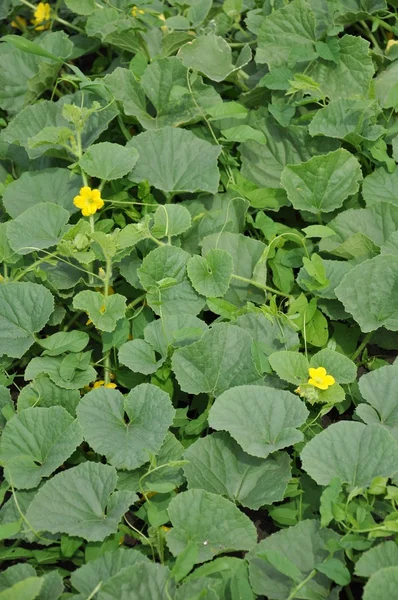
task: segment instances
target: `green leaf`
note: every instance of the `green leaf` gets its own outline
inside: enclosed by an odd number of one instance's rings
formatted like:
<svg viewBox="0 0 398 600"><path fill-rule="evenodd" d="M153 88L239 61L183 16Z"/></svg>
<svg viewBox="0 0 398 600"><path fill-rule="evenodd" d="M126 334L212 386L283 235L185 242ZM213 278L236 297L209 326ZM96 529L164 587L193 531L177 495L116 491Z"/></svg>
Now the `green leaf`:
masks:
<svg viewBox="0 0 398 600"><path fill-rule="evenodd" d="M362 189L362 194L366 204L369 207L379 202L387 202L391 204L398 205L398 172L397 168L393 173L388 173L382 166L374 170L371 174L364 178Z"/></svg>
<svg viewBox="0 0 398 600"><path fill-rule="evenodd" d="M79 425L65 409L59 406L54 406L49 408L30 408L13 417L7 424L2 434L0 448L0 459L5 468L6 478L17 488L26 489L37 487L43 477L48 477L62 464L66 461L83 439L82 431Z"/></svg>
<svg viewBox="0 0 398 600"><path fill-rule="evenodd" d="M328 348L325 348L315 354L310 361L310 366L316 368L321 366L325 368L328 374L332 375L335 379L337 383L344 384L351 383L356 380L357 374L357 368L354 362L344 355L339 352L336 352Z"/></svg>
<svg viewBox="0 0 398 600"><path fill-rule="evenodd" d="M319 60L314 62L313 66L309 69L307 74L317 82L319 83L321 92L332 100L336 100L343 97L348 98L368 98L372 78L375 70L371 56L369 52L369 42L362 37L349 35L344 35L338 39L339 53L339 59L338 64L329 61Z"/></svg>
<svg viewBox="0 0 398 600"><path fill-rule="evenodd" d="M29 577L21 581L20 581L9 588L0 592L0 600L14 600L18 597L18 600L33 600L37 598L42 588L44 582L44 578L33 577Z"/></svg>
<svg viewBox="0 0 398 600"><path fill-rule="evenodd" d="M171 237L180 235L186 231L191 227L191 215L186 207L174 204L172 205L162 205L158 207L154 215L154 224L152 228L151 233L157 238Z"/></svg>
<svg viewBox="0 0 398 600"><path fill-rule="evenodd" d="M95 0L65 0L65 3L68 9L77 14L85 16L92 14L94 11L96 6L95 4Z"/></svg>
<svg viewBox="0 0 398 600"><path fill-rule="evenodd" d="M201 36L186 44L181 47L177 55L188 69L197 70L213 81L220 82L224 80L230 74L246 65L251 59L251 52L249 46L244 46L239 56L235 65L232 62L232 51L227 41L213 33Z"/></svg>
<svg viewBox="0 0 398 600"><path fill-rule="evenodd" d="M26 351L31 347L35 340L34 334L40 331L45 325L54 309L54 302L52 294L43 286L32 283L9 282L0 286L0 355L5 354L14 358L21 358Z"/></svg>
<svg viewBox="0 0 398 600"><path fill-rule="evenodd" d="M60 61L59 57L47 51L39 45L21 36L13 35L6 35L1 37L1 42L6 42L10 44L17 49L27 53L35 55L55 61Z"/></svg>
<svg viewBox="0 0 398 600"><path fill-rule="evenodd" d="M269 361L272 368L281 379L297 385L304 382L308 379L308 371L309 365L308 361L304 355L298 352L286 351L281 351L273 353L269 357Z"/></svg>
<svg viewBox="0 0 398 600"><path fill-rule="evenodd" d="M281 188L280 177L285 165L293 165L307 161L314 156L335 150L338 145L335 140L322 138L312 138L306 128L294 125L285 128L276 123L272 116L263 117L262 113L251 112L251 124L264 133L267 143L263 145L253 141L246 142L239 146L242 162L241 174L246 178L264 188Z"/></svg>
<svg viewBox="0 0 398 600"><path fill-rule="evenodd" d="M394 600L395 595L398 583L398 566L392 566L379 570L371 576L364 588L363 600L377 600L381 597L385 600Z"/></svg>
<svg viewBox="0 0 398 600"><path fill-rule="evenodd" d="M151 454L156 455L160 449L174 417L175 412L171 404L168 394L151 384L142 384L134 388L124 399L120 391L104 388L100 388L93 390L82 399L77 408L78 419L83 428L84 438L96 452L105 455L110 463L120 469L135 469L149 460ZM125 413L130 421L125 421Z"/></svg>
<svg viewBox="0 0 398 600"><path fill-rule="evenodd" d="M7 420L5 418L3 413L3 409L9 410L9 409L13 410L13 405L10 391L4 386L0 384L0 430L2 430L6 424Z"/></svg>
<svg viewBox="0 0 398 600"><path fill-rule="evenodd" d="M209 412L209 423L212 429L227 431L249 455L265 458L270 454L276 451L295 444L303 440L303 435L297 428L304 423L309 413L304 404L298 397L286 391L272 389L267 387L238 385L240 386L226 391L218 397Z"/></svg>
<svg viewBox="0 0 398 600"><path fill-rule="evenodd" d="M142 563L148 562L148 558L137 550L133 549L118 548L118 549L103 554L97 558L88 562L73 572L71 576L71 582L74 588L84 596L89 596L92 591L101 583L104 585L121 571L139 564L141 569ZM135 570L140 571L140 569Z"/></svg>
<svg viewBox="0 0 398 600"><path fill-rule="evenodd" d="M398 545L393 541L387 541L371 548L361 555L355 565L355 574L361 577L370 577L375 573L387 567L396 567L398 563Z"/></svg>
<svg viewBox="0 0 398 600"><path fill-rule="evenodd" d="M73 417L75 414L75 409L80 400L80 394L78 390L67 390L57 386L52 381L48 376L43 374L36 377L33 382L23 387L18 397L17 403L18 412L34 406L39 406L48 408L54 406L63 406Z"/></svg>
<svg viewBox="0 0 398 600"><path fill-rule="evenodd" d="M45 350L42 355L56 356L66 352L80 352L86 347L89 340L88 334L82 331L75 330L70 332L59 332L49 336L40 340L39 343Z"/></svg>
<svg viewBox="0 0 398 600"><path fill-rule="evenodd" d="M311 60L316 57L314 46L316 39L316 21L309 5L304 0L295 0L288 5L278 10L272 11L270 15L264 18L258 36L258 47L256 58L257 63L267 63L270 69L286 66L293 67L298 60Z"/></svg>
<svg viewBox="0 0 398 600"><path fill-rule="evenodd" d="M325 575L330 579L339 585L343 586L349 584L351 580L351 576L349 571L343 562L335 558L330 558L323 563L315 565L315 569Z"/></svg>
<svg viewBox="0 0 398 600"><path fill-rule="evenodd" d="M204 321L192 315L180 314L174 315L166 315L159 319L153 321L146 326L144 330L144 338L153 348L157 352L163 356L166 356L170 347L175 348L175 347L184 346L198 340L202 336L203 332L208 330L208 327Z"/></svg>
<svg viewBox="0 0 398 600"><path fill-rule="evenodd" d="M68 170L57 167L35 171L29 171L22 173L21 177L7 185L4 192L3 199L4 206L6 210L11 217L16 218L26 210L38 204L45 203L53 203L63 207L70 213L74 213L77 209L73 204L73 199L79 192L81 185L81 178L73 174Z"/></svg>
<svg viewBox="0 0 398 600"><path fill-rule="evenodd" d="M120 347L118 355L120 363L126 366L134 372L148 375L156 372L161 367L164 362L165 358L163 357L157 360L154 349L152 347L147 341L140 339L137 339L128 341Z"/></svg>
<svg viewBox="0 0 398 600"><path fill-rule="evenodd" d="M122 146L118 144L107 142L102 142L93 145L88 149L79 162L80 166L89 176L108 181L122 178L132 170L138 159L138 153L136 149L132 147Z"/></svg>
<svg viewBox="0 0 398 600"><path fill-rule="evenodd" d="M395 441L388 431L379 425L367 425L357 422L343 421L332 425L317 435L306 445L301 454L303 469L320 485L328 485L334 477L339 477L342 483L346 483L353 487L367 487L375 476L392 477L397 471L398 449Z"/></svg>
<svg viewBox="0 0 398 600"><path fill-rule="evenodd" d="M344 201L347 197L356 193L359 188L359 182L362 178L360 165L356 158L344 149L340 149L323 156L316 156L304 163L286 166L281 177L281 183L286 190L289 198L295 209L308 211L315 214L322 212L330 212L342 206Z"/></svg>
<svg viewBox="0 0 398 600"><path fill-rule="evenodd" d="M148 562L144 562L124 569L108 580L101 590L98 596L99 600L129 600L133 590L147 600L161 600L166 599L165 589L174 598L174 585L170 580L171 574L169 569L165 566L160 564Z"/></svg>
<svg viewBox="0 0 398 600"><path fill-rule="evenodd" d="M175 246L163 245L152 250L143 260L142 265L138 271L139 280L144 289L149 290L153 287L161 287L163 281L167 279L173 279L177 283L181 283L185 277L186 265L189 259L189 254L183 250Z"/></svg>
<svg viewBox="0 0 398 600"><path fill-rule="evenodd" d="M223 250L232 256L233 264L233 274L250 280L253 276L254 270L265 250L265 244L259 241L240 234L235 233L221 232L223 233L209 235L205 237L202 243L202 252L205 257L211 250L216 249ZM225 295L225 299L239 307L245 304L249 300L253 302L263 303L265 295L264 292L245 281L237 280L232 277L230 285Z"/></svg>
<svg viewBox="0 0 398 600"><path fill-rule="evenodd" d="M37 531L47 531L51 533L65 533L69 535L81 537L89 541L101 541L110 534L115 533L122 516L136 499L135 495L128 492L121 491L115 492L117 477L116 469L110 466L92 462L86 462L58 474L44 484L33 499L28 509L26 516L32 527Z"/></svg>
<svg viewBox="0 0 398 600"><path fill-rule="evenodd" d="M196 543L198 548L196 563L206 562L221 553L242 550L250 550L256 543L257 536L255 528L249 518L245 515L230 501L218 495L197 489L193 489L186 492L182 492L172 499L168 508L168 513L173 527L166 537L167 545L174 556L179 556L193 539Z"/></svg>
<svg viewBox="0 0 398 600"><path fill-rule="evenodd" d="M368 404L363 403L359 404L356 410L356 413L366 424L379 423L387 427L397 439L398 433L398 406L396 394L395 392L398 380L398 365L387 365L363 375L358 381L359 389L361 394Z"/></svg>
<svg viewBox="0 0 398 600"><path fill-rule="evenodd" d="M118 321L124 317L126 308L126 298L120 294L116 294L106 297L101 292L94 292L90 290L84 290L76 295L73 300L73 306L75 309L85 311L94 324L96 328L102 331L112 332L115 328Z"/></svg>
<svg viewBox="0 0 398 600"><path fill-rule="evenodd" d="M61 206L50 203L41 203L33 206L29 208L10 222L7 229L7 235L9 243L12 249L19 254L23 255L28 254L34 251L48 248L57 244L65 231L65 227L69 220L70 213Z"/></svg>
<svg viewBox="0 0 398 600"><path fill-rule="evenodd" d="M248 555L250 579L254 592L260 596L264 595L271 600L287 599L294 591L297 585L307 578L316 565L326 560L330 554L328 542L339 539L336 533L327 529L321 529L318 521L312 520L303 520L293 527L289 527L273 534L262 540ZM300 589L300 593L310 598L327 597L330 585L323 575L317 573L314 577L309 579L308 583Z"/></svg>
<svg viewBox="0 0 398 600"><path fill-rule="evenodd" d="M73 390L80 389L88 385L96 379L96 372L94 368L89 365L91 353L68 354L64 357L60 356L53 357L47 356L33 358L27 366L24 374L25 380L35 379L40 374L47 374L56 385L67 390Z"/></svg>
<svg viewBox="0 0 398 600"><path fill-rule="evenodd" d="M169 127L163 129L142 133L132 139L128 145L133 147L139 152L139 158L130 176L133 181L141 181L146 180L156 188L168 193L206 191L212 193L217 193L219 181L219 172L217 166L217 159L221 151L221 147L213 145L195 136L191 131ZM158 148L162 148L162 161L158 152Z"/></svg>
<svg viewBox="0 0 398 600"><path fill-rule="evenodd" d="M233 260L230 254L224 250L215 248L211 250L203 257L198 255L191 257L187 265L187 272L193 286L197 292L207 297L217 297L224 296L229 286L233 269Z"/></svg>
<svg viewBox="0 0 398 600"><path fill-rule="evenodd" d="M309 131L312 136L322 135L346 140L356 146L365 140L376 140L383 134L383 128L379 125L375 124L380 109L374 100L358 100L350 98L339 98L331 102L324 108L318 111L309 126Z"/></svg>
<svg viewBox="0 0 398 600"><path fill-rule="evenodd" d="M208 331L203 334L200 340L190 345L176 350L172 358L172 367L180 386L183 391L194 394L207 393L217 396L227 389L239 384L253 384L261 381L252 359L251 352L252 339L249 334L235 326L224 323L215 325Z"/></svg>
<svg viewBox="0 0 398 600"><path fill-rule="evenodd" d="M396 292L398 281L398 256L381 255L357 265L345 276L340 284L336 289L337 298L342 302L347 312L349 312L360 326L363 332L370 332L382 327L394 331L398 331L398 296ZM373 282L371 286L367 285L369 281Z"/></svg>
<svg viewBox="0 0 398 600"><path fill-rule="evenodd" d="M264 460L246 454L234 440L225 432L211 434L198 440L185 451L184 458L189 462L184 467L184 474L187 479L189 489L198 488L217 494L225 496L230 500L257 511L261 506L282 500L291 476L290 459L286 453L276 453Z"/></svg>
<svg viewBox="0 0 398 600"><path fill-rule="evenodd" d="M250 140L254 140L260 144L266 144L266 139L265 134L248 125L238 125L240 126L231 127L227 129L222 129L221 132L225 140L229 141L238 142L242 143Z"/></svg>

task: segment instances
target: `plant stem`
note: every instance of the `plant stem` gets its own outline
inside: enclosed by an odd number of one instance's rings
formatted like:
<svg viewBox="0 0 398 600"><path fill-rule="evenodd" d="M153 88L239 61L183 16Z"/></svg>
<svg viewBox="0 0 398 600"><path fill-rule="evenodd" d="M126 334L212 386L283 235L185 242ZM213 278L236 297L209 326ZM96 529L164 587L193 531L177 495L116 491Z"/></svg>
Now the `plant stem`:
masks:
<svg viewBox="0 0 398 600"><path fill-rule="evenodd" d="M106 302L109 295L109 284L112 272L112 263L110 259L107 259L106 264L105 276L104 283L104 297ZM111 372L110 365L110 351L105 351L107 352L103 352L104 362L104 378L105 384L110 384L110 376Z"/></svg>
<svg viewBox="0 0 398 600"><path fill-rule="evenodd" d="M128 130L124 123L122 118L119 113L117 119L118 123L121 130L123 134L126 139L126 141L130 141L132 138L133 137Z"/></svg>
<svg viewBox="0 0 398 600"><path fill-rule="evenodd" d="M294 588L288 597L287 600L292 600L296 598L296 594L316 575L316 571L314 568L305 579Z"/></svg>
<svg viewBox="0 0 398 600"><path fill-rule="evenodd" d="M126 311L130 310L133 308L143 300L144 300L146 296L146 292L135 299L127 305Z"/></svg>
<svg viewBox="0 0 398 600"><path fill-rule="evenodd" d="M291 295L282 292L264 284L259 283L251 279L250 279L233 274L232 277L233 278L239 281L241 281L259 288L260 289L264 290L277 295L285 297L291 297Z"/></svg>
<svg viewBox="0 0 398 600"><path fill-rule="evenodd" d="M369 17L372 22L377 23L377 25L391 32L395 33L395 28L384 21L376 17Z"/></svg>
<svg viewBox="0 0 398 600"><path fill-rule="evenodd" d="M364 20L360 20L361 25L365 31L368 38L373 44L375 48L382 52L377 40Z"/></svg>
<svg viewBox="0 0 398 600"><path fill-rule="evenodd" d="M369 342L373 334L373 332L368 332L365 336L362 342L358 347L357 349L351 357L351 360L354 361L362 352L366 346Z"/></svg>

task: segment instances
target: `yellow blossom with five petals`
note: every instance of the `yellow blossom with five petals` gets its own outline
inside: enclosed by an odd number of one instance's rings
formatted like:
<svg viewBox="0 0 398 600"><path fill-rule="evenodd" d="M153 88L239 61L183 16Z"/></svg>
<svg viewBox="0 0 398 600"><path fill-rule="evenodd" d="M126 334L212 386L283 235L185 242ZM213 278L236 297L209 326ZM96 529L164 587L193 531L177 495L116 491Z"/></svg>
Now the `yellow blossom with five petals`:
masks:
<svg viewBox="0 0 398 600"><path fill-rule="evenodd" d="M308 368L309 375L308 384L312 385L322 390L327 390L331 386L335 384L335 380L333 376L329 375L324 367L320 367L316 368Z"/></svg>
<svg viewBox="0 0 398 600"><path fill-rule="evenodd" d="M49 3L39 2L34 12L34 18L32 19L32 23L37 31L42 31L49 28L50 26L51 11L51 7Z"/></svg>
<svg viewBox="0 0 398 600"><path fill-rule="evenodd" d="M104 202L101 197L101 192L97 189L92 189L88 186L83 186L80 190L80 194L74 198L73 202L75 206L81 210L83 216L89 216L93 215L100 209L104 206Z"/></svg>

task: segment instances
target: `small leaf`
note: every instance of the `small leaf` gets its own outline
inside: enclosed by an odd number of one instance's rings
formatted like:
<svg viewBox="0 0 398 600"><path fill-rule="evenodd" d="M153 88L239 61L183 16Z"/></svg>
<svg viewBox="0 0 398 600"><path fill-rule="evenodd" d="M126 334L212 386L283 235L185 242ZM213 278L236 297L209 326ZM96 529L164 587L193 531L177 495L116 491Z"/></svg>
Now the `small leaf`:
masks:
<svg viewBox="0 0 398 600"><path fill-rule="evenodd" d="M132 170L138 159L138 153L136 149L132 147L122 146L118 144L107 142L101 142L90 146L79 162L80 166L89 176L108 181L122 178Z"/></svg>
<svg viewBox="0 0 398 600"><path fill-rule="evenodd" d="M73 300L73 305L75 309L81 310L86 312L96 328L102 331L112 332L115 328L118 321L124 317L126 308L126 298L120 294L116 294L106 297L99 292L94 292L90 290L84 290L76 295Z"/></svg>
<svg viewBox="0 0 398 600"><path fill-rule="evenodd" d="M188 210L183 206L176 204L170 205L162 205L157 208L154 217L154 224L151 232L156 238L171 237L180 235L186 231L191 227L191 216Z"/></svg>
<svg viewBox="0 0 398 600"><path fill-rule="evenodd" d="M165 357L158 360L156 358L155 352L151 345L147 341L140 339L137 339L128 341L121 346L118 354L120 363L128 367L131 371L148 375L156 372L162 365L164 363Z"/></svg>
<svg viewBox="0 0 398 600"><path fill-rule="evenodd" d="M68 211L58 205L50 203L38 204L27 209L8 224L7 233L8 240L12 249L19 254L24 255L34 252L34 251L48 248L57 244L65 231L65 227L69 220L70 215Z"/></svg>
<svg viewBox="0 0 398 600"><path fill-rule="evenodd" d="M207 297L219 297L224 295L228 289L233 271L233 260L230 254L224 250L218 249L211 249L206 255L202 257L198 255L191 257L187 265L187 269L188 275L195 290L199 293Z"/></svg>

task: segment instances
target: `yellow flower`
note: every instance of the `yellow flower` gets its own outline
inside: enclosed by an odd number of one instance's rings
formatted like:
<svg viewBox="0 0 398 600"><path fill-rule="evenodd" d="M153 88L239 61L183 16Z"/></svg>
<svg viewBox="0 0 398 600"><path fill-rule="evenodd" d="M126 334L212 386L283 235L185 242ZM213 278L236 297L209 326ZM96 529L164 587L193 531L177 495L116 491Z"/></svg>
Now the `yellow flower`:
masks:
<svg viewBox="0 0 398 600"><path fill-rule="evenodd" d="M35 27L36 30L41 31L49 28L50 26L51 8L49 3L39 2L35 11L34 12L34 19L32 19L32 23Z"/></svg>
<svg viewBox="0 0 398 600"><path fill-rule="evenodd" d="M322 390L326 390L336 382L333 376L329 375L324 367L319 367L317 368L308 368L309 375L308 384L312 385Z"/></svg>
<svg viewBox="0 0 398 600"><path fill-rule="evenodd" d="M132 16L136 18L140 15L142 15L146 12L144 10L140 9L136 6L133 6L131 12Z"/></svg>
<svg viewBox="0 0 398 600"><path fill-rule="evenodd" d="M87 186L85 186L80 189L80 195L76 196L73 201L74 205L82 211L83 216L88 216L93 215L100 209L104 206L104 202L101 198L101 192L97 189L92 189Z"/></svg>
<svg viewBox="0 0 398 600"><path fill-rule="evenodd" d="M105 384L105 381L101 380L94 382L93 387L93 389L97 389L101 387L110 388L110 389L114 389L118 386L114 383L109 383Z"/></svg>
<svg viewBox="0 0 398 600"><path fill-rule="evenodd" d="M390 39L387 44L386 47L385 51L387 55L390 52L393 46L398 44L398 40L392 39Z"/></svg>
<svg viewBox="0 0 398 600"><path fill-rule="evenodd" d="M11 22L11 26L18 29L22 30L26 28L27 24L27 22L25 18L21 16L17 15L13 21Z"/></svg>

